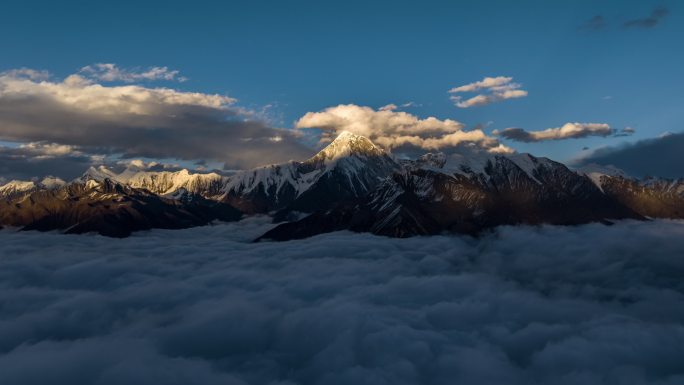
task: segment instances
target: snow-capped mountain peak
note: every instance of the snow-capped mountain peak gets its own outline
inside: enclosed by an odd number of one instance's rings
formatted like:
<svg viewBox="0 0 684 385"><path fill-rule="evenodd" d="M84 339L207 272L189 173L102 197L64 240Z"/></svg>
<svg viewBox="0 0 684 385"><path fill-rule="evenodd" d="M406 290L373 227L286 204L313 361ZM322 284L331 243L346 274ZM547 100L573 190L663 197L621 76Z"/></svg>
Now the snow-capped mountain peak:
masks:
<svg viewBox="0 0 684 385"><path fill-rule="evenodd" d="M381 156L386 155L385 151L378 147L367 138L363 136L352 133L348 131L343 131L339 136L328 145L308 161L311 162L317 162L330 163L342 158L353 156L360 156L364 157L373 156Z"/></svg>
<svg viewBox="0 0 684 385"><path fill-rule="evenodd" d="M92 166L87 169L77 181L83 182L87 182L89 180L102 181L105 179L109 179L116 180L117 174L110 170L103 165L101 165L96 167Z"/></svg>
<svg viewBox="0 0 684 385"><path fill-rule="evenodd" d="M40 181L29 181L13 180L5 184L0 186L0 198L12 198L26 195L30 193L42 189L55 190L67 184L59 178L49 176Z"/></svg>
<svg viewBox="0 0 684 385"><path fill-rule="evenodd" d="M119 174L104 166L99 166L89 168L78 181L82 183L92 180L99 182L109 179L115 182L135 188L140 188L148 190L156 194L170 194L182 188L192 193L199 193L211 196L221 194L225 181L225 177L215 173L200 174L198 173L191 173L185 169L177 171L144 171L136 167L129 167Z"/></svg>
<svg viewBox="0 0 684 385"><path fill-rule="evenodd" d="M37 187L35 183L30 181L13 180L1 186L0 187L0 196L7 196L29 191L34 189Z"/></svg>
<svg viewBox="0 0 684 385"><path fill-rule="evenodd" d="M372 143L368 138L348 132L342 132L337 138L314 156L302 162L292 162L268 166L239 173L230 177L225 187L225 198L240 206L247 196L251 202L257 201L265 207L279 209L289 205L295 205L299 211L311 211L318 208L326 202L335 202L352 197L363 196L381 180L400 167L390 155Z"/></svg>
<svg viewBox="0 0 684 385"><path fill-rule="evenodd" d="M496 154L480 151L447 154L439 153L426 154L415 160L398 160L362 136L344 132L312 158L301 162L293 161L239 172L231 176L193 173L187 170L155 171L134 164L123 170L120 165L91 167L73 183L60 188L65 183L55 178L47 178L42 181L12 181L0 187L0 225L35 226L73 230L74 221L82 221L73 212L84 212L91 217L78 227L78 232L97 231L108 234L129 234L132 228L143 229L153 227L174 228L206 223L214 218L238 219L241 214L272 214L275 221L291 221L274 229L275 239L286 239L345 229L394 236L405 236L453 231L474 234L489 227L504 224L575 224L623 218L684 218L684 180L648 179L627 178L620 170L599 165L572 171L560 163L526 154ZM125 206L139 214L132 216L118 208ZM53 208L60 208L62 214L55 218ZM111 217L119 222L112 228Z"/></svg>

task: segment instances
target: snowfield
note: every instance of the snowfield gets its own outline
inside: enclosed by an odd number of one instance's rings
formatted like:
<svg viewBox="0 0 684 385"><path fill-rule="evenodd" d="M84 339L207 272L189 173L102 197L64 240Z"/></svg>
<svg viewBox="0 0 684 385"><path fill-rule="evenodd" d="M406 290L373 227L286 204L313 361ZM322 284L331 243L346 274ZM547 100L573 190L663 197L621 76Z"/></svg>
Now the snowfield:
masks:
<svg viewBox="0 0 684 385"><path fill-rule="evenodd" d="M625 222L610 226L596 224L573 227L503 227L482 238L442 236L395 239L341 232L285 243L250 243L271 226L267 219L257 217L236 223L174 231L141 232L123 240L87 235L0 231L0 384L356 384L683 384L684 376L684 221Z"/></svg>

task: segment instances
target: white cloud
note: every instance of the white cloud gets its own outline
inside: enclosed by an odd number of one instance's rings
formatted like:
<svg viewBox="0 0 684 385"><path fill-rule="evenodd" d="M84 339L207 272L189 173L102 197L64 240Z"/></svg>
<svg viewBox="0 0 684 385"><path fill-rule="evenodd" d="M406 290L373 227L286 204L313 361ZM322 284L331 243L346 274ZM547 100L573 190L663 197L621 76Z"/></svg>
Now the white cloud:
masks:
<svg viewBox="0 0 684 385"><path fill-rule="evenodd" d="M493 134L509 139L524 142L534 142L554 140L573 139L594 136L606 137L609 136L627 136L632 134L636 131L631 127L627 127L621 130L612 129L609 124L603 123L583 123L575 122L573 123L567 123L560 127L547 129L539 131L528 131L521 128L507 128L501 131L494 130Z"/></svg>
<svg viewBox="0 0 684 385"><path fill-rule="evenodd" d="M452 94L450 98L459 108L468 108L477 106L481 106L509 99L520 98L527 96L528 92L521 89L522 85L514 82L512 77L498 76L500 77L485 77L483 80L450 89L448 92ZM483 91L483 89L486 93L464 99L462 95L455 94Z"/></svg>
<svg viewBox="0 0 684 385"><path fill-rule="evenodd" d="M684 223L672 221L628 222L607 226L597 224L572 227L504 227L480 238L444 236L395 239L343 232L283 243L249 243L270 225L268 219L251 218L246 222L175 231L149 231L120 241L97 236L70 236L29 232L0 232L0 302L3 310L0 322L0 383L7 384L311 384L587 384L676 384L684 381L681 359L684 354L684 262L678 257L684 247Z"/></svg>
<svg viewBox="0 0 684 385"><path fill-rule="evenodd" d="M463 123L449 119L442 120L432 117L422 119L414 115L388 108L377 110L367 107L350 104L330 107L320 112L308 112L294 124L298 128L317 128L323 130L323 140L327 141L345 130L367 137L377 144L387 149L391 149L404 146L411 146L429 150L440 150L465 144L471 144L483 149L500 148L498 141L494 138L488 137L482 130L476 129L465 132Z"/></svg>
<svg viewBox="0 0 684 385"><path fill-rule="evenodd" d="M175 70L171 70L167 67L150 67L144 70L136 69L123 69L112 63L98 63L84 67L79 71L82 75L95 80L107 82L112 82L119 81L129 83L144 81L154 81L158 80L173 81L183 81L188 80L184 77L179 76L179 71Z"/></svg>
<svg viewBox="0 0 684 385"><path fill-rule="evenodd" d="M393 104L390 104L383 106L378 109L381 111L393 111L397 109L398 109L398 107L397 105L392 103Z"/></svg>
<svg viewBox="0 0 684 385"><path fill-rule="evenodd" d="M78 155L82 155L82 153L74 148L74 146L57 144L58 143L31 142L19 145L20 148L25 150L38 156L47 157L52 157L70 155L76 156Z"/></svg>
<svg viewBox="0 0 684 385"><path fill-rule="evenodd" d="M48 98L76 110L104 115L132 114L139 115L153 115L160 107L169 105L202 107L216 109L226 109L238 100L222 95L178 91L166 88L149 88L137 85L119 86L104 86L93 82L79 75L70 75L61 82L37 82L29 79L3 74L0 78L0 97L7 98L26 98L33 97Z"/></svg>
<svg viewBox="0 0 684 385"><path fill-rule="evenodd" d="M407 102L400 105L397 105L393 103L388 104L379 108L380 111L394 111L400 108L402 108L419 107L420 105L416 103L411 101L412 102Z"/></svg>
<svg viewBox="0 0 684 385"><path fill-rule="evenodd" d="M114 163L110 163L106 165L107 167L115 172L121 172L125 168L129 168L141 170L158 171L174 171L182 169L181 165L176 163L169 163L154 161L147 161L140 159L120 159Z"/></svg>
<svg viewBox="0 0 684 385"><path fill-rule="evenodd" d="M633 128L628 126L626 127L625 127L620 131L615 134L615 136L628 136L632 135L637 131Z"/></svg>
<svg viewBox="0 0 684 385"><path fill-rule="evenodd" d="M403 108L416 107L420 107L421 105L415 102L411 101L404 103L399 106Z"/></svg>
<svg viewBox="0 0 684 385"><path fill-rule="evenodd" d="M62 80L36 80L26 74L28 70L21 70L21 74L10 71L0 74L0 140L23 143L36 142L75 147L82 151L100 154L121 154L128 157L173 158L188 160L204 159L224 162L234 168L245 168L310 156L311 151L297 141L295 131L274 128L254 115L251 111L235 106L236 98L224 95L180 91L168 88L152 88L139 85L108 86L97 83L81 74L73 74ZM278 142L272 138L282 138Z"/></svg>
<svg viewBox="0 0 684 385"><path fill-rule="evenodd" d="M490 89L496 87L501 87L512 84L513 77L497 76L499 77L485 77L483 80L464 85L463 86L455 87L449 90L450 93L471 92L478 91L484 89Z"/></svg>

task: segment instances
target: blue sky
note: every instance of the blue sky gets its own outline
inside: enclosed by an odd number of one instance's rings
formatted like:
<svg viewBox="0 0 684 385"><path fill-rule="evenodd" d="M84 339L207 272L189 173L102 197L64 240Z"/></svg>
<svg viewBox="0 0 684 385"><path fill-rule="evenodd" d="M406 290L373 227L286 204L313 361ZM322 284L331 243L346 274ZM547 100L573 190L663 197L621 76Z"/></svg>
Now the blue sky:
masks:
<svg viewBox="0 0 684 385"><path fill-rule="evenodd" d="M595 137L534 143L501 142L516 149L565 161L577 156L584 147L595 148L682 131L683 109L684 26L677 1L483 1L479 2L323 1L139 2L34 1L3 4L4 21L0 26L0 71L23 67L47 70L62 78L92 63L115 63L123 68L167 66L190 80L186 82L162 85L186 91L225 94L238 99L241 107L258 110L269 104L268 116L276 126L289 127L305 113L347 103L377 108L390 103L416 103L403 110L422 118L430 116L461 121L468 127L486 123L486 132L516 126L532 131L561 126L569 121L607 123L614 128L632 127L637 131L630 137ZM508 76L520 83L529 96L466 109L455 107L447 92L450 88L478 81L487 76ZM669 12L652 27L625 28L625 21L646 18L659 6ZM600 14L604 27L588 28L584 23Z"/></svg>

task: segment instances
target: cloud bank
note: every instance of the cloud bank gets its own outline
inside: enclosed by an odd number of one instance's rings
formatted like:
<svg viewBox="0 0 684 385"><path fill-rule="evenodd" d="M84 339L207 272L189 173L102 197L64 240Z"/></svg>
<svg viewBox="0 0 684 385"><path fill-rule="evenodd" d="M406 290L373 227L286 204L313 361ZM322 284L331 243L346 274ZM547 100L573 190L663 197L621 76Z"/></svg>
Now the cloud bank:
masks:
<svg viewBox="0 0 684 385"><path fill-rule="evenodd" d="M126 157L172 158L190 160L201 159L225 162L230 168L244 168L309 156L312 152L297 141L297 133L290 130L273 128L263 121L253 118L251 113L234 105L236 100L228 96L181 91L165 88L151 88L138 85L106 86L78 74L69 76L61 81L45 80L40 72L23 69L0 74L0 140L23 143L30 142L44 142L77 147L85 152L100 154L120 154ZM125 81L132 73L120 72L112 74L103 73L96 76ZM152 78L162 76L153 72L136 75Z"/></svg>
<svg viewBox="0 0 684 385"><path fill-rule="evenodd" d="M507 128L503 130L494 130L492 134L511 140L525 142L537 142L553 140L575 139L593 136L605 137L612 136L629 136L635 132L633 128L627 127L621 130L612 129L609 124L603 123L583 123L576 122L572 123L567 123L560 127L547 129L539 131L530 131L520 128Z"/></svg>
<svg viewBox="0 0 684 385"><path fill-rule="evenodd" d="M684 133L670 133L657 138L643 140L630 144L599 148L585 156L574 161L573 164L580 166L593 163L607 165L612 165L625 171L630 175L638 177L649 176L657 176L669 178L680 178L684 176Z"/></svg>
<svg viewBox="0 0 684 385"><path fill-rule="evenodd" d="M485 77L483 80L450 89L448 92L453 95L449 98L454 102L457 107L466 108L485 105L509 99L520 98L527 96L528 92L521 89L522 85L514 82L512 77L497 76L499 77ZM463 93L481 92L485 92L464 100L462 95L457 95Z"/></svg>
<svg viewBox="0 0 684 385"><path fill-rule="evenodd" d="M337 233L289 243L247 243L267 226L257 218L240 223L177 231L154 231L118 241L95 236L0 232L0 383L7 384L236 384L589 384L675 384L684 382L684 295L683 222L662 221L573 227L503 228L481 239L442 236L426 238L391 239L359 234Z"/></svg>
<svg viewBox="0 0 684 385"><path fill-rule="evenodd" d="M367 137L380 146L389 149L412 147L424 150L442 150L459 147L469 146L489 151L511 152L510 149L502 145L494 138L487 136L480 128L466 131L463 123L449 119L442 120L432 117L422 119L414 115L401 111L397 111L390 105L377 110L368 107L350 104L331 107L319 112L310 112L306 114L295 123L295 127L300 129L309 128L315 128L323 130L323 140L327 141L345 130Z"/></svg>

